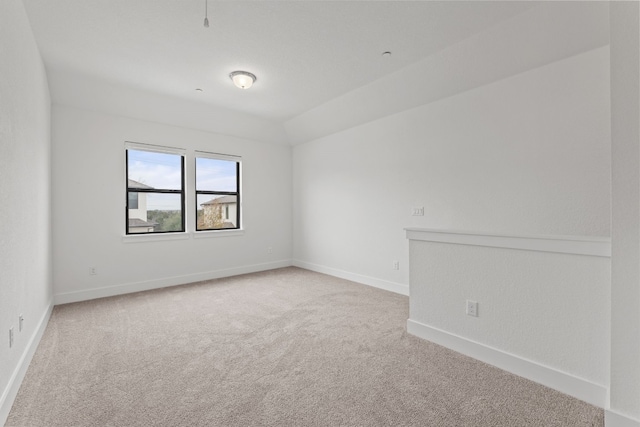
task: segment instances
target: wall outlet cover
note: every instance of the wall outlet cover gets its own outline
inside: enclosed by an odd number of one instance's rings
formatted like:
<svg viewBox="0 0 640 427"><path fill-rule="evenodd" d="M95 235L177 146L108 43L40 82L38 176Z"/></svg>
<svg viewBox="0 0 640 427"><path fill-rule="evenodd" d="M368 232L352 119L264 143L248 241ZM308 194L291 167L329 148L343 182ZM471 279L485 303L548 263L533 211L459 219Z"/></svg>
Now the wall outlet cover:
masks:
<svg viewBox="0 0 640 427"><path fill-rule="evenodd" d="M466 314L473 317L478 317L478 303L475 301L470 300L466 300Z"/></svg>

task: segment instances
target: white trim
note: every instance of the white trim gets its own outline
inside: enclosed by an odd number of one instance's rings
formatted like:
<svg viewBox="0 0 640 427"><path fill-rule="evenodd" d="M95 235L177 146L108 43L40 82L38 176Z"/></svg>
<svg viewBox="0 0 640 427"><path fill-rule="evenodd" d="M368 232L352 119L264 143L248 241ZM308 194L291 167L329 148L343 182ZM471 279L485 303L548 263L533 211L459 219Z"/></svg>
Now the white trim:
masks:
<svg viewBox="0 0 640 427"><path fill-rule="evenodd" d="M122 236L122 241L125 243L138 243L156 241L183 240L186 240L190 238L190 233L184 232L178 232L174 233L136 233Z"/></svg>
<svg viewBox="0 0 640 427"><path fill-rule="evenodd" d="M611 239L607 237L589 236L551 236L541 235L537 236L529 235L492 234L464 231L427 229L419 228L405 228L407 238L412 240L458 244L503 248L572 254L605 257L611 257Z"/></svg>
<svg viewBox="0 0 640 427"><path fill-rule="evenodd" d="M56 305L82 301L131 293L161 288L214 279L262 271L291 266L291 259L224 269L186 275L146 281L123 284L79 291L69 292L54 295L54 301Z"/></svg>
<svg viewBox="0 0 640 427"><path fill-rule="evenodd" d="M337 277L377 288L407 296L409 295L409 286L404 284L384 280L372 277L349 272L325 266L315 264L300 260L294 259L293 264L294 266L325 274Z"/></svg>
<svg viewBox="0 0 640 427"><path fill-rule="evenodd" d="M422 338L509 372L541 384L591 404L602 408L606 406L607 391L606 387L538 363L468 339L421 323L409 318L407 322L407 332L418 337Z"/></svg>
<svg viewBox="0 0 640 427"><path fill-rule="evenodd" d="M226 230L222 229L220 230L207 230L197 231L191 232L193 239L206 238L229 237L237 236L241 236L245 234L243 229L234 229Z"/></svg>
<svg viewBox="0 0 640 427"><path fill-rule="evenodd" d="M125 148L126 150L130 149L134 150L152 152L157 152L169 154L175 154L180 155L184 157L186 153L186 149L175 147L162 146L158 145L143 143L133 142L129 141L125 141Z"/></svg>
<svg viewBox="0 0 640 427"><path fill-rule="evenodd" d="M194 150L194 158L206 158L220 160L225 160L240 163L242 162L242 157L238 155L233 155L218 153Z"/></svg>
<svg viewBox="0 0 640 427"><path fill-rule="evenodd" d="M30 363L43 335L51 315L54 305L50 300L45 311L41 317L34 332L26 346L22 355L16 367L13 372L5 389L0 397L0 425L4 425L9 415L10 411L26 373Z"/></svg>
<svg viewBox="0 0 640 427"><path fill-rule="evenodd" d="M608 408L605 412L605 427L640 427L640 420L636 420L616 412Z"/></svg>

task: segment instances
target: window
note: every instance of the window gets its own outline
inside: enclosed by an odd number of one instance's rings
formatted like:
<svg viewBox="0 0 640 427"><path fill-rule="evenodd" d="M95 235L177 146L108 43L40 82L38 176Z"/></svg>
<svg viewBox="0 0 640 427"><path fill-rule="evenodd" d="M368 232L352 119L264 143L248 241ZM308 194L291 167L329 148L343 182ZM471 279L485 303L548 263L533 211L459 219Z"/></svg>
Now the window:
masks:
<svg viewBox="0 0 640 427"><path fill-rule="evenodd" d="M128 195L128 209L138 209L138 193L136 192L129 192Z"/></svg>
<svg viewBox="0 0 640 427"><path fill-rule="evenodd" d="M185 232L184 156L181 150L141 144L128 143L126 150L127 193L126 220L126 234Z"/></svg>
<svg viewBox="0 0 640 427"><path fill-rule="evenodd" d="M241 216L240 189L240 157L220 155L209 153L196 152L195 166L196 186L196 231L210 230L239 229Z"/></svg>

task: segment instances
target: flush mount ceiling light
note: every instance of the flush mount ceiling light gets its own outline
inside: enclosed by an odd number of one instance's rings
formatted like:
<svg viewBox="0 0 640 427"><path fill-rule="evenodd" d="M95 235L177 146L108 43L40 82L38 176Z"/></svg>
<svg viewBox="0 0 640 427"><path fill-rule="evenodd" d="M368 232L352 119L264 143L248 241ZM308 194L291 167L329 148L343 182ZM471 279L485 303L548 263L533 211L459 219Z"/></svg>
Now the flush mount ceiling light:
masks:
<svg viewBox="0 0 640 427"><path fill-rule="evenodd" d="M233 71L229 76L235 85L239 88L243 89L247 89L251 87L256 80L256 76L254 74L244 71Z"/></svg>

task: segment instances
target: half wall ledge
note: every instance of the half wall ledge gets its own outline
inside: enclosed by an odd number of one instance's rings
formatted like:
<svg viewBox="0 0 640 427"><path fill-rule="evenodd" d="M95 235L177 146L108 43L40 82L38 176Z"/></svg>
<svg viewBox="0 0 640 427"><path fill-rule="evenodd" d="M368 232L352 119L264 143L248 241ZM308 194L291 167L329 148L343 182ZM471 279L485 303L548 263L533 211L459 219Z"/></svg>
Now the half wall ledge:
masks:
<svg viewBox="0 0 640 427"><path fill-rule="evenodd" d="M405 228L407 239L411 240L490 247L538 251L604 257L611 257L611 237L589 236L531 235L490 234L468 231L428 229L424 228Z"/></svg>

